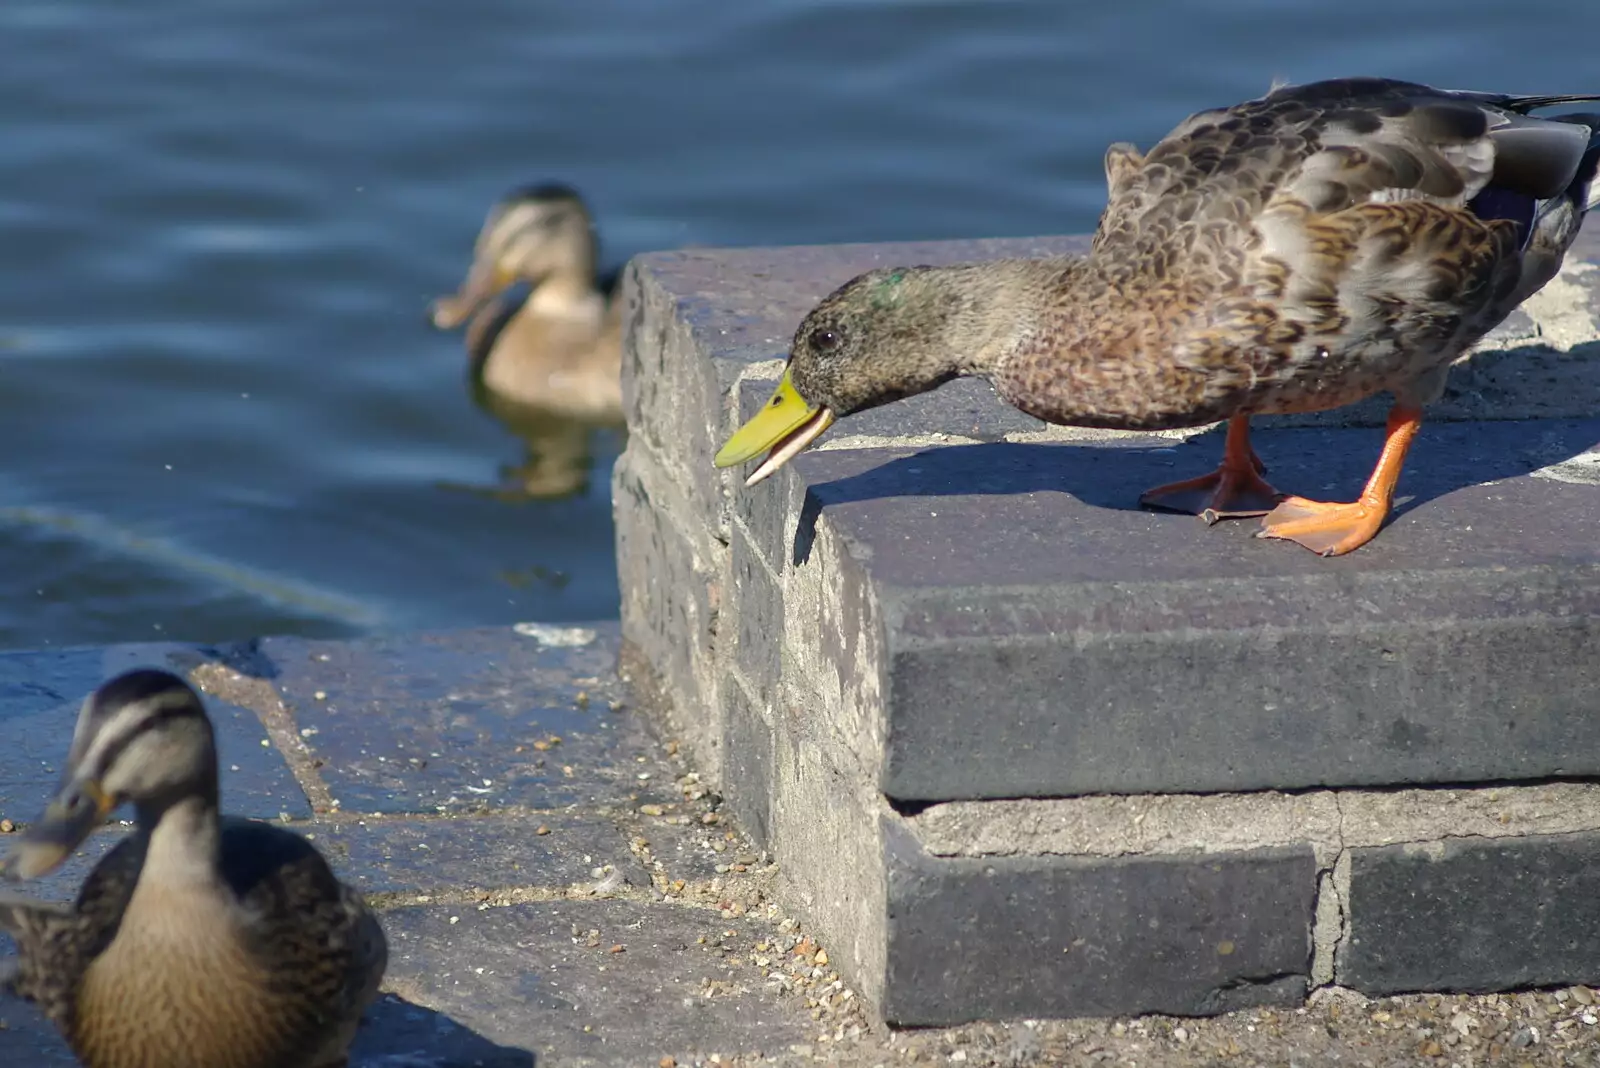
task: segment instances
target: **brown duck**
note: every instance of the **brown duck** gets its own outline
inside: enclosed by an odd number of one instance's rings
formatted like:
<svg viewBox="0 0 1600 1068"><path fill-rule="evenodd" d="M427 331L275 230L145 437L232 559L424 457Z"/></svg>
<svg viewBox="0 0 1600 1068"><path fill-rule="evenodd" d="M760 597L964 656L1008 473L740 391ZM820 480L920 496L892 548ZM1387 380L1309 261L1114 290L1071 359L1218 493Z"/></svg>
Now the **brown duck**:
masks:
<svg viewBox="0 0 1600 1068"><path fill-rule="evenodd" d="M19 959L0 963L0 986L38 1003L87 1068L340 1068L362 1013L375 996L387 962L386 940L377 919L355 892L342 885L310 842L284 827L218 815L218 772L213 730L200 699L186 683L167 672L143 669L112 679L85 701L71 745L64 785L41 819L28 827L0 868L10 878L35 878L57 868L123 801L134 804L138 828L97 863L72 906L62 907L10 894L0 895L0 924L17 942Z"/></svg>
<svg viewBox="0 0 1600 1068"><path fill-rule="evenodd" d="M875 270L849 281L817 305L799 326L782 382L766 406L726 442L715 462L725 467L771 451L746 484L757 483L810 444L837 418L924 391L964 374L985 377L1009 404L1051 423L1135 430L1183 428L1228 420L1222 464L1213 474L1146 491L1142 504L1204 517L1264 516L1259 536L1288 539L1325 556L1351 552L1374 537L1388 514L1402 466L1427 404L1440 397L1452 361L1555 275L1590 206L1600 147L1600 114L1533 117L1534 109L1600 98L1455 92L1394 80L1359 78L1280 88L1259 99L1193 115L1142 157L1132 145L1114 144L1105 156L1109 198L1087 256ZM1249 416L1333 409L1387 390L1394 397L1382 453L1358 500L1329 504L1285 495L1266 482L1248 438Z"/></svg>
<svg viewBox="0 0 1600 1068"><path fill-rule="evenodd" d="M476 241L473 262L457 293L435 300L430 311L433 324L442 330L465 326L468 353L482 387L494 398L559 416L602 422L620 418L621 319L614 277L597 279L598 243L590 213L577 191L557 182L514 190L491 208ZM520 281L531 287L524 301L513 307L503 302L505 291Z"/></svg>

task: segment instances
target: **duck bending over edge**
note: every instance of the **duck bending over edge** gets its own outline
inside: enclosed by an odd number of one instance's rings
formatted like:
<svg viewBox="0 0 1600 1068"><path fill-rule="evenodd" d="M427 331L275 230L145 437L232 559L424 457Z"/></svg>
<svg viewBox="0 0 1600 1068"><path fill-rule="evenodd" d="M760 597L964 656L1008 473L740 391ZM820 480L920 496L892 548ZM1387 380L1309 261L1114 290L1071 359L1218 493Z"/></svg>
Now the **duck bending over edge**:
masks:
<svg viewBox="0 0 1600 1068"><path fill-rule="evenodd" d="M1204 517L1264 516L1258 536L1290 540L1324 556L1348 553L1374 538L1388 514L1404 460L1427 406L1441 395L1451 363L1555 275L1596 195L1600 113L1537 118L1532 110L1600 98L1594 95L1519 96L1444 90L1389 79L1353 78L1280 88L1257 100L1194 114L1143 156L1129 144L1114 144L1105 155L1109 198L1087 256L877 269L849 281L809 311L794 337L790 358L774 396L717 452L716 465L732 466L769 451L745 484L757 484L818 438L837 418L929 390L959 375L982 376L1010 405L1050 423L1131 430L1177 429L1228 421L1222 463L1212 474L1148 490L1140 503ZM1333 409L1385 391L1394 395L1381 456L1357 501L1328 503L1283 494L1267 482L1249 440L1249 416Z"/></svg>
<svg viewBox="0 0 1600 1068"><path fill-rule="evenodd" d="M182 679L163 671L140 668L107 682L84 702L72 741L63 785L40 819L26 828L0 866L9 878L32 879L52 872L124 801L134 804L138 828L100 859L70 907L43 903L12 893L0 894L0 924L16 941L20 957L0 974L0 985L38 1004L88 1068L340 1068L363 1011L374 1000L388 959L382 926L357 893L339 882L311 842L282 826L218 815L218 771L213 728L199 696Z"/></svg>

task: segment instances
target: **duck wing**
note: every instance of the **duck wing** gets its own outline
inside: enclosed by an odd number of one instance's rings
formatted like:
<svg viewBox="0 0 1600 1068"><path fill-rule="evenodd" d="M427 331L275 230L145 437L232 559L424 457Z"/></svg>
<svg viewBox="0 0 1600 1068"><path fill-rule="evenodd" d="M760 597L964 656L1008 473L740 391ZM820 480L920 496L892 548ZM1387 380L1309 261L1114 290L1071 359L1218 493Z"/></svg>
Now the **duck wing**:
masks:
<svg viewBox="0 0 1600 1068"><path fill-rule="evenodd" d="M1314 410L1339 406L1387 389L1413 403L1428 403L1442 387L1449 362L1555 274L1592 198L1598 124L1590 117L1539 118L1526 113L1538 107L1593 97L1457 93L1389 79L1346 79L1278 89L1260 99L1197 114L1178 126L1134 167L1130 152L1108 161L1108 186L1114 190L1095 238L1094 254L1112 287L1144 309L1159 309L1163 328L1150 347L1189 384L1175 404L1215 417L1242 412Z"/></svg>

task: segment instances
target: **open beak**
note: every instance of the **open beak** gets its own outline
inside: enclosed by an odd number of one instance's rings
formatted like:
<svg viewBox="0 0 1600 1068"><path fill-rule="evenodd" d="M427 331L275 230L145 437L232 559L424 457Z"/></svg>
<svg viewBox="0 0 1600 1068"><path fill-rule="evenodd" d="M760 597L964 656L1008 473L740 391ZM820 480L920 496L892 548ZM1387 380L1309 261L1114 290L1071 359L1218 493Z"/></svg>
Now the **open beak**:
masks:
<svg viewBox="0 0 1600 1068"><path fill-rule="evenodd" d="M515 278L511 273L503 270L493 261L476 260L470 269L467 277L455 294L435 299L430 308L430 319L436 329L451 330L461 326L481 307L513 284Z"/></svg>
<svg viewBox="0 0 1600 1068"><path fill-rule="evenodd" d="M116 808L115 800L92 778L72 781L51 801L44 814L16 838L11 849L0 862L0 874L12 879L31 880L48 874L62 865L71 854Z"/></svg>
<svg viewBox="0 0 1600 1068"><path fill-rule="evenodd" d="M714 457L716 467L727 467L746 461L764 450L770 450L766 458L747 478L745 486L754 486L806 448L834 422L835 416L827 407L809 404L802 399L792 384L790 372L786 369L775 392L761 410L730 437Z"/></svg>

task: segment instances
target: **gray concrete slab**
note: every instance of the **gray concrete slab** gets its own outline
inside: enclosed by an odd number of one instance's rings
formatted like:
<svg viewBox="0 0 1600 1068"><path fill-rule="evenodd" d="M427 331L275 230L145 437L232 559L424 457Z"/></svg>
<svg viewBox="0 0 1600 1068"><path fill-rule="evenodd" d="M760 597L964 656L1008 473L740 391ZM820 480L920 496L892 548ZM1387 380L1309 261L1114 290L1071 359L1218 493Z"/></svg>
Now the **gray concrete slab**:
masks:
<svg viewBox="0 0 1600 1068"><path fill-rule="evenodd" d="M749 959L765 931L748 919L726 919L709 910L686 907L647 907L627 900L557 901L500 908L427 907L394 909L384 916L391 943L390 985L500 1043L533 1051L541 1064L653 1065L668 1056L687 1064L711 1054L733 1055L782 1050L810 1036L798 1015L776 1020L762 1008L763 978Z"/></svg>
<svg viewBox="0 0 1600 1068"><path fill-rule="evenodd" d="M614 673L618 645L614 629L602 629L576 647L551 646L508 627L345 643L272 638L259 643L260 669L280 692L333 797L345 810L392 813L457 813L515 808L546 810L579 803L627 802L638 786L618 751L649 745L632 720L615 715L610 706L623 698Z"/></svg>
<svg viewBox="0 0 1600 1068"><path fill-rule="evenodd" d="M96 648L0 653L0 817L20 821L35 819L58 782L82 699L110 675L142 664L174 669L174 658L196 662L203 656L190 646L139 645L118 647L113 651ZM312 811L282 755L269 744L259 719L250 711L223 701L210 702L223 772L223 800L228 810L254 818L309 817Z"/></svg>
<svg viewBox="0 0 1600 1068"><path fill-rule="evenodd" d="M1600 773L1600 740L1586 730L1600 692L1600 548L1589 534L1600 488L1529 476L1551 457L1577 455L1600 438L1600 420L1434 426L1418 448L1397 519L1376 542L1351 557L1325 561L1292 546L1255 539L1246 521L1207 527L1193 518L1137 510L1137 489L1207 465L1200 449L1068 444L837 451L799 458L794 476L805 495L786 555L803 567L819 522L836 532L850 559L834 565L874 607L884 638L884 661L865 665L848 649L855 672L881 678L884 792L905 800L1515 780ZM1285 430L1260 435L1258 447L1282 484L1349 493L1359 484L1365 452L1337 439L1367 435L1357 430ZM765 625L741 630L741 659L754 662L785 639L770 619L782 601L744 608Z"/></svg>
<svg viewBox="0 0 1600 1068"><path fill-rule="evenodd" d="M1461 838L1416 845L1354 849L1350 861L1350 933L1339 951L1339 972L1343 983L1369 994L1417 990L1488 990L1600 982L1600 832L1501 839Z"/></svg>
<svg viewBox="0 0 1600 1068"><path fill-rule="evenodd" d="M886 1019L908 1025L949 1024L973 1020L1156 1012L1199 1016L1259 1005L1300 1003L1308 989L1317 865L1310 845L1245 852L1135 857L1018 857L975 860L931 858L910 831L891 824L884 835L888 876L888 970L882 1004Z"/></svg>
<svg viewBox="0 0 1600 1068"><path fill-rule="evenodd" d="M348 881L366 894L400 895L435 894L476 889L535 887L555 890L596 884L595 870L614 866L634 883L649 884L644 869L628 849L627 839L612 820L593 814L550 813L537 818L489 816L472 819L417 820L379 817L300 825Z"/></svg>

